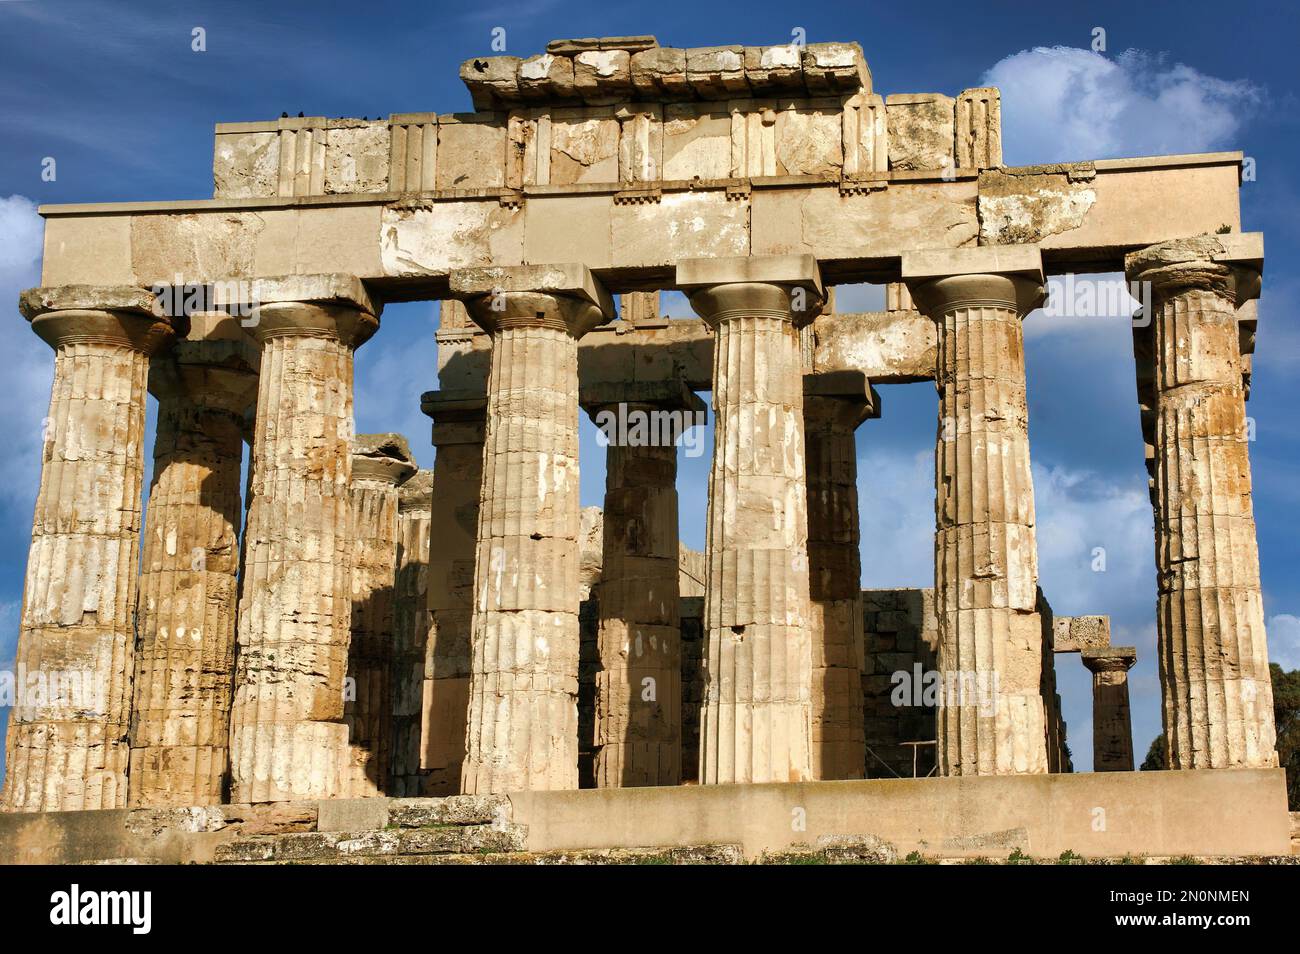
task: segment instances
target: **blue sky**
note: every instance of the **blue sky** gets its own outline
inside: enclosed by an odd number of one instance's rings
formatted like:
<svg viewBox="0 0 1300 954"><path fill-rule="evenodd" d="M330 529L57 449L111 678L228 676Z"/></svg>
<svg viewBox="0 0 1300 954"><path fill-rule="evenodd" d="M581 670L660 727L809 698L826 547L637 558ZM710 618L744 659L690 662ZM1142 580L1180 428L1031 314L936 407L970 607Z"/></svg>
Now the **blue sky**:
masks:
<svg viewBox="0 0 1300 954"><path fill-rule="evenodd" d="M0 336L7 372L6 412L0 421L0 666L12 659L53 358L13 308L19 290L38 283L41 227L35 204L210 197L212 124L294 114L374 117L396 112L465 110L470 101L456 74L461 60L489 52L493 28L505 28L509 53L527 57L556 37L654 33L664 45L776 44L802 29L809 40L857 40L863 45L879 93L954 92L987 82L1003 90L1004 156L1010 164L1240 148L1256 160L1257 180L1243 186L1243 226L1266 233L1267 260L1251 403L1257 438L1251 449L1270 647L1275 661L1300 668L1300 551L1294 533L1300 436L1297 407L1300 337L1288 306L1300 296L1300 190L1293 164L1300 147L1294 50L1300 15L1291 3L1154 3L1031 4L990 2L734 3L505 3L154 2L98 3L67 0L0 0L0 301L11 303ZM1126 318L1053 318L1038 313L1026 319L1027 357L1042 585L1058 614L1110 613L1116 643L1137 644L1141 660L1132 674L1135 738L1139 759L1160 725L1155 661L1153 545ZM931 586L933 386L884 386L884 416L859 430L864 586ZM403 430L423 465L432 464L428 422L418 411L418 394L434 386L436 305L406 304L386 310L380 334L357 353L358 430ZM1076 658L1057 661L1076 766L1091 764L1089 682ZM706 457L681 462L682 538L703 547ZM602 454L584 421L582 503L600 504L604 479ZM841 309L881 307L879 289L842 290ZM1107 549L1106 573L1091 570L1093 549ZM206 52L191 51L193 28L206 30ZM57 160L57 181L40 178L46 156ZM1105 30L1106 51L1091 50L1097 27Z"/></svg>

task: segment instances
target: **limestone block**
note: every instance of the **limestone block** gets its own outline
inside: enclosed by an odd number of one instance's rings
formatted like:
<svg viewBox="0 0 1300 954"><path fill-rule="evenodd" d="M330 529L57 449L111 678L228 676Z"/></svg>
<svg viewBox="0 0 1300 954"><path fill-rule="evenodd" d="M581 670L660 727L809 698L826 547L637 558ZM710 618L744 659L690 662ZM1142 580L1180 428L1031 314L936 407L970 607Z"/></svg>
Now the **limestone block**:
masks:
<svg viewBox="0 0 1300 954"><path fill-rule="evenodd" d="M1110 628L1108 616L1080 616L1068 617L1056 616L1053 621L1053 648L1055 652L1064 653L1102 650L1110 646Z"/></svg>
<svg viewBox="0 0 1300 954"><path fill-rule="evenodd" d="M520 58L511 56L492 56L476 58L463 62L460 68L460 77L469 90L475 110L491 110L506 106L517 105L521 100L519 77Z"/></svg>
<svg viewBox="0 0 1300 954"><path fill-rule="evenodd" d="M877 173L887 172L889 165L887 112L884 99L878 95L860 92L844 101L841 114L844 161L843 170L845 177L867 177Z"/></svg>
<svg viewBox="0 0 1300 954"><path fill-rule="evenodd" d="M655 106L622 109L616 114L620 124L619 153L619 182L657 182L662 178L663 162L663 107Z"/></svg>
<svg viewBox="0 0 1300 954"><path fill-rule="evenodd" d="M429 113L393 114L389 120L389 180L387 192L432 192L436 186L437 148L437 115Z"/></svg>
<svg viewBox="0 0 1300 954"><path fill-rule="evenodd" d="M954 98L939 94L894 94L886 98L890 168L897 170L937 170L954 168Z"/></svg>
<svg viewBox="0 0 1300 954"><path fill-rule="evenodd" d="M439 122L438 157L436 184L438 189L478 189L499 188L505 185L507 125L496 119L483 120L473 116L462 121L453 117L445 117Z"/></svg>
<svg viewBox="0 0 1300 954"><path fill-rule="evenodd" d="M670 104L665 107L663 135L663 178L667 180L724 179L732 175L732 118L730 114L705 105L683 104Z"/></svg>
<svg viewBox="0 0 1300 954"><path fill-rule="evenodd" d="M605 104L625 102L632 98L633 87L631 78L630 55L626 50L581 51L573 58L574 78L574 87L584 101L591 104Z"/></svg>
<svg viewBox="0 0 1300 954"><path fill-rule="evenodd" d="M280 135L278 195L283 197L321 195L324 191L327 120L323 117L281 118L278 123Z"/></svg>
<svg viewBox="0 0 1300 954"><path fill-rule="evenodd" d="M253 132L223 132L219 126L215 141L213 168L214 180L214 198L238 198L269 197L277 194L279 181L279 155L280 141L278 131Z"/></svg>
<svg viewBox="0 0 1300 954"><path fill-rule="evenodd" d="M575 82L575 62L569 57L548 52L523 59L519 64L518 82L520 94L525 101L555 104L578 101L581 97Z"/></svg>
<svg viewBox="0 0 1300 954"><path fill-rule="evenodd" d="M719 46L715 47L692 48L685 51L686 55L687 78L691 89L699 98L709 100L729 99L750 94L745 75L744 47L738 46Z"/></svg>
<svg viewBox="0 0 1300 954"><path fill-rule="evenodd" d="M427 207L401 208L386 206L383 210L380 250L384 274L393 276L442 275L454 269L491 263L516 264L523 260L524 210L502 207L495 200L488 202L442 202Z"/></svg>
<svg viewBox="0 0 1300 954"><path fill-rule="evenodd" d="M955 114L956 136L956 165L960 168L984 169L1002 166L1000 91L993 87L965 89L957 97Z"/></svg>
<svg viewBox="0 0 1300 954"><path fill-rule="evenodd" d="M1056 165L982 171L979 180L979 204L982 244L991 245L1033 244L1050 236L1079 228L1097 201L1095 173L1086 163L1080 166Z"/></svg>
<svg viewBox="0 0 1300 954"><path fill-rule="evenodd" d="M619 145L620 127L611 110L553 110L551 122L550 185L570 185L583 182L616 182L619 178Z"/></svg>
<svg viewBox="0 0 1300 954"><path fill-rule="evenodd" d="M612 257L614 263L671 266L680 258L708 255L743 256L749 253L748 209L745 203L728 201L723 192L682 192L665 195L659 203L614 206L612 218ZM676 235L675 245L667 246L653 237L665 234Z"/></svg>
<svg viewBox="0 0 1300 954"><path fill-rule="evenodd" d="M639 99L670 101L690 98L691 87L688 79L686 50L666 47L656 47L633 53L630 62L631 78Z"/></svg>
<svg viewBox="0 0 1300 954"><path fill-rule="evenodd" d="M835 108L817 109L789 108L776 113L775 137L776 175L812 175L830 178L838 176L844 164L844 153L842 143L842 117L837 103Z"/></svg>
<svg viewBox="0 0 1300 954"><path fill-rule="evenodd" d="M810 95L872 93L871 74L860 45L856 43L827 42L807 44L803 47L802 59L805 84Z"/></svg>
<svg viewBox="0 0 1300 954"><path fill-rule="evenodd" d="M633 53L658 48L658 40L652 35L636 35L592 38L558 39L547 42L547 52L556 54L571 55L594 50L619 50Z"/></svg>
<svg viewBox="0 0 1300 954"><path fill-rule="evenodd" d="M390 172L390 134L388 124L379 122L370 123L345 120L332 122L327 132L324 177L324 194L381 193L388 191Z"/></svg>
<svg viewBox="0 0 1300 954"><path fill-rule="evenodd" d="M783 93L802 93L804 89L802 47L796 43L782 46L758 47L744 47L745 74L749 86L755 95L769 95Z"/></svg>

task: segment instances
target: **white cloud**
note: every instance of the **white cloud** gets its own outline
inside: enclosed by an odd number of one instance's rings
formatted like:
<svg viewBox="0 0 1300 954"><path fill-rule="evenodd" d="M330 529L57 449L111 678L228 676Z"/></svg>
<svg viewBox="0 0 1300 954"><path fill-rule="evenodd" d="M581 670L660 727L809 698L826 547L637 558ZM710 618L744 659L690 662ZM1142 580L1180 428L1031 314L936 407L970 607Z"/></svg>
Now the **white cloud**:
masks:
<svg viewBox="0 0 1300 954"><path fill-rule="evenodd" d="M1270 662L1275 662L1285 670L1290 671L1300 669L1300 618L1292 614L1276 614L1268 619L1267 624L1268 645Z"/></svg>
<svg viewBox="0 0 1300 954"><path fill-rule="evenodd" d="M1112 59L1089 50L1058 46L1028 49L1002 59L986 72L982 83L1001 88L1005 160L1011 164L1021 164L1206 151L1237 146L1236 138L1243 121L1264 102L1264 90L1246 80L1222 80L1180 63L1170 63L1164 56L1131 49Z"/></svg>

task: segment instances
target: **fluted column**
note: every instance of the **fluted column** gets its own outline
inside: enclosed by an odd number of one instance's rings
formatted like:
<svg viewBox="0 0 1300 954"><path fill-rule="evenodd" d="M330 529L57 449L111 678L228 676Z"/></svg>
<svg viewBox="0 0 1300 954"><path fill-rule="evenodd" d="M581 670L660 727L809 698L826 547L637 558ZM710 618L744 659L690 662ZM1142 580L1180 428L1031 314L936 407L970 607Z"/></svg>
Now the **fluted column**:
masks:
<svg viewBox="0 0 1300 954"><path fill-rule="evenodd" d="M231 335L179 342L169 355L154 360L149 387L158 401L153 480L146 511L139 598L129 793L131 806L188 806L220 803L228 764L228 733L233 684L239 538L243 515L241 479L244 415L256 398L258 353L232 318L196 315L214 335L233 324Z"/></svg>
<svg viewBox="0 0 1300 954"><path fill-rule="evenodd" d="M428 587L433 470L421 469L399 486L397 556L394 590L394 637L392 661L391 748L390 794L396 797L412 797L428 794L427 773L421 770L421 707L429 626Z"/></svg>
<svg viewBox="0 0 1300 954"><path fill-rule="evenodd" d="M681 683L677 466L676 439L703 414L703 403L676 381L655 386L619 388L632 400L590 402L588 410L607 443L601 580L599 584L595 721L595 779L598 787L677 785L681 776Z"/></svg>
<svg viewBox="0 0 1300 954"><path fill-rule="evenodd" d="M459 793L465 752L471 664L470 639L474 602L474 571L479 508L482 485L486 397L482 391L436 391L422 395L422 410L433 418L432 441L436 452L429 525L428 611L429 623L421 698L421 770L427 772L427 794L441 796Z"/></svg>
<svg viewBox="0 0 1300 954"><path fill-rule="evenodd" d="M866 758L861 674L864 666L864 643L855 428L863 421L879 415L878 399L861 375L806 376L804 418L807 449L806 456L812 660L812 778L829 780L863 778Z"/></svg>
<svg viewBox="0 0 1300 954"><path fill-rule="evenodd" d="M903 275L916 306L937 323L939 416L936 450L935 596L939 630L939 666L944 682L937 715L939 769L945 775L1043 773L1047 771L1045 710L1041 694L1042 630L1036 607L1037 571L1034 506L1029 453L1022 317L1042 300L1043 279L1038 248L1018 245L903 254Z"/></svg>
<svg viewBox="0 0 1300 954"><path fill-rule="evenodd" d="M714 330L713 392L715 443L709 487L705 613L705 696L701 712L699 782L704 783L799 781L811 778L811 652L803 391L799 328L813 318L822 303L820 275L811 255L766 258L694 260L678 264L677 283L689 293L692 306Z"/></svg>
<svg viewBox="0 0 1300 954"><path fill-rule="evenodd" d="M584 267L477 269L451 273L451 291L465 299L472 318L492 336L492 367L488 386L482 491L478 521L470 692L461 790L468 793L577 788L577 706L579 635L578 531L579 527L577 340L613 312L612 302Z"/></svg>
<svg viewBox="0 0 1300 954"><path fill-rule="evenodd" d="M347 759L348 730L342 719L350 627L353 525L350 497L353 424L353 351L377 329L378 319L360 282L347 276L303 276L254 286L260 302L251 331L263 347L251 476L252 498L246 531L245 575L239 609L236 681L231 723L231 799L235 802L260 802L336 796Z"/></svg>
<svg viewBox="0 0 1300 954"><path fill-rule="evenodd" d="M341 781L339 797L356 798L386 794L389 787L393 693L392 677L395 643L395 592L399 527L399 486L417 471L406 440L401 434L359 434L353 443L351 497L354 526L354 559L351 582L351 616L344 714L349 733L349 759Z"/></svg>
<svg viewBox="0 0 1300 954"><path fill-rule="evenodd" d="M1083 650L1080 655L1084 665L1093 675L1093 771L1134 771L1134 761L1128 680L1128 672L1136 661L1136 649L1132 647L1113 647L1104 649Z"/></svg>
<svg viewBox="0 0 1300 954"><path fill-rule="evenodd" d="M1163 697L1163 721L1173 769L1276 766L1275 727L1252 498L1237 307L1258 294L1263 242L1257 234L1207 236L1150 247L1125 257L1129 279L1150 283L1153 306L1150 336L1154 375L1154 486L1157 570L1157 645Z"/></svg>
<svg viewBox="0 0 1300 954"><path fill-rule="evenodd" d="M141 500L146 391L149 357L172 343L174 324L162 316L154 297L140 288L65 286L30 290L21 296L19 307L34 329L55 351L54 382L45 433L40 487L36 502L16 657L15 700L7 729L5 785L0 801L5 811L24 812L118 808L126 805Z"/></svg>

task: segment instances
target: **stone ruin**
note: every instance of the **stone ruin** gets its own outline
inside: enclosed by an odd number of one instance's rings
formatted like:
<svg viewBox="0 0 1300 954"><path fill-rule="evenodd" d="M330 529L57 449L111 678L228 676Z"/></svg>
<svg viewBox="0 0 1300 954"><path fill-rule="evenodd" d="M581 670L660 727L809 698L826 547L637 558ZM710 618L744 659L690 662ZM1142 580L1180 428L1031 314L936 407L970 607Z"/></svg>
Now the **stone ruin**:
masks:
<svg viewBox="0 0 1300 954"><path fill-rule="evenodd" d="M557 41L536 57L477 57L460 68L475 111L366 120L303 117L217 125L212 200L47 206L43 285L22 295L20 310L57 356L17 653L20 671L91 671L103 704L28 698L11 711L3 808L15 812L577 789L581 769L596 787L803 781L880 775L1028 775L1069 771L1053 655L1077 651L1094 675L1097 770L1133 769L1126 674L1135 650L1110 646L1105 617L1054 618L1038 587L1021 318L1042 303L1048 274L1124 270L1153 289L1152 310L1133 325L1134 370L1156 530L1158 654L1171 767L1183 770L1277 765L1244 418L1263 237L1240 231L1238 152L1004 167L997 89L881 96L857 43L673 49L639 37ZM878 388L932 380L938 393L934 590L862 592L858 512L889 501L858 498L856 431L883 413ZM699 412L710 391L715 426L705 554L681 555L674 446L634 441L608 446L600 580L583 605L577 438L580 411ZM403 436L353 434L353 352L382 329L385 302L441 300L436 385L420 401L433 422L434 470L419 470ZM891 705L892 674L914 667L943 676L937 709ZM834 310L835 285L886 283L885 311L848 315ZM159 400L153 487L141 513L146 392ZM662 318L659 292L685 291L700 321ZM978 706L960 694L988 676L990 691ZM165 304L197 288L194 308Z"/></svg>

